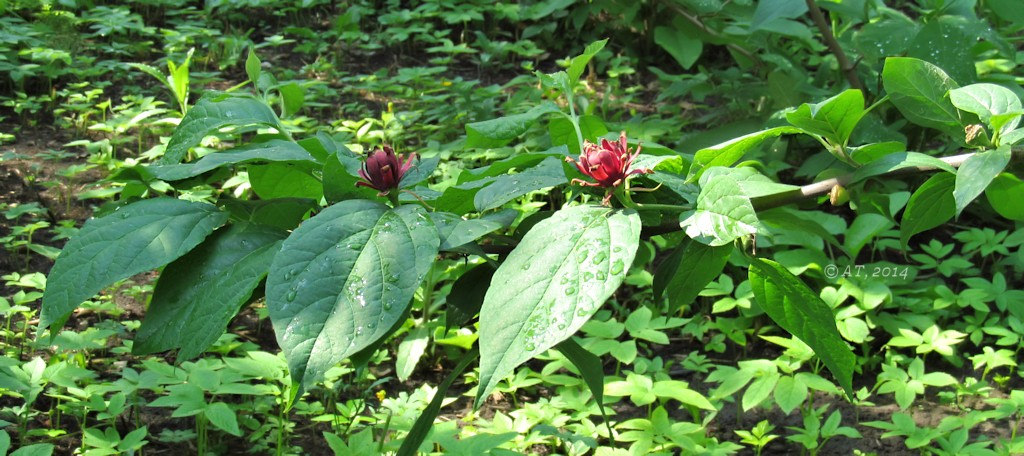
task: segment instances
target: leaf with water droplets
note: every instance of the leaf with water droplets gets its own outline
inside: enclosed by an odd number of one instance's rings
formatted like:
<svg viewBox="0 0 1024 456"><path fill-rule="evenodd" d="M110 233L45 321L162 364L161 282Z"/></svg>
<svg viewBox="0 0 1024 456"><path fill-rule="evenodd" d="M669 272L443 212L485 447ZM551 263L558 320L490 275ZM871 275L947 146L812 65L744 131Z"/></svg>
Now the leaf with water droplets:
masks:
<svg viewBox="0 0 1024 456"><path fill-rule="evenodd" d="M615 210L594 206L578 206L561 210L533 227L494 274L480 313L480 348L481 352L480 383L476 403L477 407L499 381L524 362L570 337L596 312L599 307L620 285L626 272L625 265L632 264L639 242L641 223L638 214L631 210Z"/></svg>
<svg viewBox="0 0 1024 456"><path fill-rule="evenodd" d="M394 210L376 202L361 200L347 200L327 208L298 227L284 243L280 253L276 256L267 279L267 305L279 343L287 358L293 381L304 388L322 379L325 372L337 363L367 347L388 334L388 330L402 315L438 252L439 240L437 229L419 206L402 206ZM323 269L325 260L334 266Z"/></svg>

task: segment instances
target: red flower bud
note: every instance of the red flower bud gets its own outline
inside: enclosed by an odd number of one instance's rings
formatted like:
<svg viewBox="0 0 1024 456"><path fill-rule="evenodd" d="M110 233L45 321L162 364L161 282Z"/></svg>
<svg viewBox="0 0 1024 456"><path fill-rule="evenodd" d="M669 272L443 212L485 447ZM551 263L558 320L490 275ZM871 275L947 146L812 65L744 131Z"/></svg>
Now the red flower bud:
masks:
<svg viewBox="0 0 1024 456"><path fill-rule="evenodd" d="M639 155L640 147L631 154L627 144L626 133L622 132L619 141L612 142L602 138L599 145L584 140L583 152L577 161L567 156L566 160L575 164L578 170L585 175L596 180L596 183L573 178L573 183L578 183L585 186L601 187L609 189L603 203L608 204L613 189L623 184L628 176L654 172L645 168L630 169L635 158Z"/></svg>
<svg viewBox="0 0 1024 456"><path fill-rule="evenodd" d="M398 187L405 173L409 170L416 155L413 153L404 158L404 163L401 163L403 157L396 155L393 149L386 145L382 148L377 148L372 152L364 163L358 175L364 180L356 182L356 186L370 187L379 191L378 196L387 195L390 191Z"/></svg>

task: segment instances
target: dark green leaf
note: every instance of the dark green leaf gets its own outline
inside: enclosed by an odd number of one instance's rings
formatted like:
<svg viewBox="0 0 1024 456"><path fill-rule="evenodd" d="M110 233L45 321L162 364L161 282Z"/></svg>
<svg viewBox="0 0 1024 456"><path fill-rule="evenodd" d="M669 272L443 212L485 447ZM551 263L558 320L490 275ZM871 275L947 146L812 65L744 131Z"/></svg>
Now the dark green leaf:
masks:
<svg viewBox="0 0 1024 456"><path fill-rule="evenodd" d="M721 274L733 249L733 244L728 244L714 247L686 238L674 252L662 262L655 274L653 286L656 297L665 296L669 301L669 313L673 313L683 306L690 304L707 285Z"/></svg>
<svg viewBox="0 0 1024 456"><path fill-rule="evenodd" d="M890 96L890 100L907 119L919 125L937 129L953 135L962 135L962 126L959 112L946 97L947 92L960 86L941 69L923 60L906 57L891 57L886 59L882 74L883 85Z"/></svg>
<svg viewBox="0 0 1024 456"><path fill-rule="evenodd" d="M466 125L467 135L466 147L490 148L502 146L526 132L535 121L544 115L561 111L554 103L546 102L536 106L526 113L508 116L486 121L471 123Z"/></svg>
<svg viewBox="0 0 1024 456"><path fill-rule="evenodd" d="M799 17L808 11L808 7L805 1L799 0L762 0L757 3L757 7L751 20L750 26L751 30L758 30L780 19L793 19Z"/></svg>
<svg viewBox="0 0 1024 456"><path fill-rule="evenodd" d="M852 378L856 357L843 340L835 324L835 318L830 307L821 300L808 286L782 266L772 261L756 258L750 258L749 279L756 300L769 316L781 327L810 346L836 378L848 395L852 397L853 391Z"/></svg>
<svg viewBox="0 0 1024 456"><path fill-rule="evenodd" d="M199 144L203 138L222 128L230 126L237 127L255 125L266 126L283 130L275 113L265 102L254 97L237 95L218 94L203 97L188 112L175 130L167 145L161 164L173 164L181 162L191 148Z"/></svg>
<svg viewBox="0 0 1024 456"><path fill-rule="evenodd" d="M414 456L418 454L419 448L434 427L434 422L440 411L447 392L455 381L460 378L463 371L478 358L479 354L477 348L464 355L459 363L438 387L433 398L414 423L398 451L397 456Z"/></svg>
<svg viewBox="0 0 1024 456"><path fill-rule="evenodd" d="M433 263L439 244L437 232L423 209L415 205L390 209L379 203L361 200L347 200L329 207L300 225L283 244L280 252L274 259L267 281L267 305L279 344L286 355L293 380L298 388L304 388L322 379L325 372L334 365L383 337L404 312L423 278Z"/></svg>
<svg viewBox="0 0 1024 456"><path fill-rule="evenodd" d="M599 357L580 346L571 336L560 343L556 347L580 372L581 376L593 395L597 404L603 416L605 414L603 398L604 386L604 372L602 363Z"/></svg>
<svg viewBox="0 0 1024 456"><path fill-rule="evenodd" d="M315 163L315 158L299 145L292 141L277 139L272 139L265 142L249 144L224 151L220 151L209 154L192 163L169 165L157 165L146 167L156 178L167 181L173 181L193 177L223 166L253 162L279 162L286 161Z"/></svg>
<svg viewBox="0 0 1024 456"><path fill-rule="evenodd" d="M618 288L632 262L639 244L640 224L639 216L634 211L621 211L592 206L576 206L560 210L531 229L495 273L485 298L480 317L480 344L481 354L480 379L476 402L477 408L498 382L522 363L571 336L594 314L602 303Z"/></svg>
<svg viewBox="0 0 1024 456"><path fill-rule="evenodd" d="M697 35L687 28L679 28L663 26L657 26L654 31L654 38L655 42L669 53L683 69L690 69L702 54L703 48L703 41Z"/></svg>
<svg viewBox="0 0 1024 456"><path fill-rule="evenodd" d="M236 223L228 228L217 231L196 248L164 268L156 287L144 320L136 335L132 353L147 354L179 348L178 360L187 360L199 355L223 334L229 322L267 274L272 260L286 234L283 230L247 223Z"/></svg>
<svg viewBox="0 0 1024 456"><path fill-rule="evenodd" d="M441 239L440 250L448 250L476 240L489 233L502 228L502 224L496 221L484 219L465 219L454 214L442 212L433 212L429 214L438 230Z"/></svg>
<svg viewBox="0 0 1024 456"><path fill-rule="evenodd" d="M446 330L453 327L461 327L479 313L486 293L488 289L495 270L491 264L480 264L463 273L452 285L447 300L447 309L445 322Z"/></svg>
<svg viewBox="0 0 1024 456"><path fill-rule="evenodd" d="M943 15L925 23L908 47L906 55L910 58L918 58L929 62L941 68L955 80L964 83L970 83L977 79L977 73L975 68L973 50L965 44L977 40L979 36L971 30L970 21L964 18Z"/></svg>
<svg viewBox="0 0 1024 456"><path fill-rule="evenodd" d="M703 172L708 168L716 166L729 166L737 162L749 151L757 147L765 140L784 134L791 134L802 133L801 129L794 127L784 126L751 133L722 143L714 146L705 148L696 152L689 173L688 181L692 182L698 179Z"/></svg>
<svg viewBox="0 0 1024 456"><path fill-rule="evenodd" d="M190 251L227 220L228 214L211 205L169 198L159 198L140 201L121 207L117 211L102 218L89 220L65 246L49 274L40 317L40 328L48 327L69 314L72 310L104 288L119 280L165 265Z"/></svg>
<svg viewBox="0 0 1024 456"><path fill-rule="evenodd" d="M499 176L495 178L493 183L478 191L474 197L474 204L477 211L482 212L499 207L507 202L531 192L548 188L567 183L561 161L553 157L548 157L538 164L519 173Z"/></svg>
<svg viewBox="0 0 1024 456"><path fill-rule="evenodd" d="M565 145L571 154L580 154L580 145L571 121L564 117L559 116L551 119L548 126L551 141L553 146ZM591 115L581 115L578 120L583 139L594 142L604 135L608 133L608 129L599 117Z"/></svg>
<svg viewBox="0 0 1024 456"><path fill-rule="evenodd" d="M949 173L940 173L931 177L914 192L907 204L901 220L901 242L905 250L908 245L909 239L914 235L945 223L955 215L955 201L952 194L956 177Z"/></svg>
<svg viewBox="0 0 1024 456"><path fill-rule="evenodd" d="M291 117L301 109L305 104L305 98L303 89L297 84L293 82L282 85L277 88L281 96L282 112L282 117Z"/></svg>

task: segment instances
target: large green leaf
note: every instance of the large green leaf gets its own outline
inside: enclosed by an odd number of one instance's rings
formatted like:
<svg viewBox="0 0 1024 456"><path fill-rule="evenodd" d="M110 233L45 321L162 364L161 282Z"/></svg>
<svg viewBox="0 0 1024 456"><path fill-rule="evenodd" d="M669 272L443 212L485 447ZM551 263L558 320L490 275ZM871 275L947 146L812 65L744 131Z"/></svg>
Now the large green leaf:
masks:
<svg viewBox="0 0 1024 456"><path fill-rule="evenodd" d="M838 95L816 104L804 104L794 111L786 114L786 118L789 123L810 133L822 136L829 139L834 144L845 145L857 124L865 113L863 93L859 90L849 89Z"/></svg>
<svg viewBox="0 0 1024 456"><path fill-rule="evenodd" d="M248 171L249 181L254 192L263 199L287 198L291 197L306 198L317 200L323 197L324 187L320 180L313 176L308 166L294 165L282 163L270 163L259 165L250 165Z"/></svg>
<svg viewBox="0 0 1024 456"><path fill-rule="evenodd" d="M703 50L703 42L700 37L689 28L683 28L664 26L657 26L654 31L654 38L655 42L671 55L683 69L690 69L701 55Z"/></svg>
<svg viewBox="0 0 1024 456"><path fill-rule="evenodd" d="M507 116L486 121L471 123L466 125L467 135L466 147L490 148L502 146L526 132L535 121L544 115L560 111L557 105L549 101L536 106L525 113Z"/></svg>
<svg viewBox="0 0 1024 456"><path fill-rule="evenodd" d="M263 101L250 96L223 94L217 94L201 98L188 112L175 130L167 145L161 164L173 164L181 162L185 157L189 149L197 145L207 136L224 127L232 126L237 127L256 125L267 126L282 130L279 120L273 110Z"/></svg>
<svg viewBox="0 0 1024 456"><path fill-rule="evenodd" d="M697 180L706 169L715 166L729 166L735 163L749 151L760 145L763 141L785 134L803 133L801 129L795 127L783 126L756 132L732 139L717 145L698 150L694 155L694 159L689 172L688 181L692 182Z"/></svg>
<svg viewBox="0 0 1024 456"><path fill-rule="evenodd" d="M273 139L265 142L252 143L224 151L211 153L192 163L182 164L151 166L147 168L154 176L162 180L169 181L179 180L200 175L204 173L223 166L252 162L290 161L299 162L316 162L315 158L296 142L278 139Z"/></svg>
<svg viewBox="0 0 1024 456"><path fill-rule="evenodd" d="M911 237L916 234L943 224L955 215L955 201L953 197L953 191L956 177L951 173L940 173L933 176L923 183L912 195L908 202L901 219L901 243L905 250Z"/></svg>
<svg viewBox="0 0 1024 456"><path fill-rule="evenodd" d="M762 308L780 327L797 337L810 346L836 378L845 391L852 397L853 390L852 379L856 357L843 340L836 326L835 318L830 307L820 299L816 293L779 263L757 258L750 258L749 277L752 290L757 301Z"/></svg>
<svg viewBox="0 0 1024 456"><path fill-rule="evenodd" d="M224 333L227 325L265 276L286 232L275 228L243 222L215 232L196 248L166 267L162 273L154 291L152 300L134 341L133 354L146 354L179 348L178 360L190 359L200 354Z"/></svg>
<svg viewBox="0 0 1024 456"><path fill-rule="evenodd" d="M478 407L498 382L521 364L571 336L594 314L602 303L618 288L632 262L639 244L640 218L633 210L624 211L592 206L575 206L558 211L532 228L494 274L480 313L480 349L481 353L480 382L476 402Z"/></svg>
<svg viewBox="0 0 1024 456"><path fill-rule="evenodd" d="M922 60L906 57L891 57L886 59L882 74L882 81L891 101L908 120L920 125L937 129L953 135L962 135L962 126L959 112L946 96L948 91L958 88L958 84L947 75L941 68Z"/></svg>
<svg viewBox="0 0 1024 456"><path fill-rule="evenodd" d="M580 144L576 135L576 131L572 123L567 117L557 116L549 120L548 129L552 145L554 146L565 145L571 154L580 154ZM583 139L595 142L601 137L608 133L607 127L600 117L592 115L580 115L578 121Z"/></svg>
<svg viewBox="0 0 1024 456"><path fill-rule="evenodd" d="M402 206L393 210L379 203L362 200L348 200L329 207L300 225L283 244L280 252L274 259L267 280L267 305L280 346L286 355L293 380L301 389L322 379L325 372L334 365L383 337L404 312L437 253L439 242L437 231L420 206Z"/></svg>
<svg viewBox="0 0 1024 456"><path fill-rule="evenodd" d="M959 216L969 203L982 193L992 180L1005 169L1011 158L1012 152L1010 146L1002 146L996 149L979 152L966 159L957 171L953 195L955 203L956 215Z"/></svg>
<svg viewBox="0 0 1024 456"><path fill-rule="evenodd" d="M139 201L122 207L105 217L89 220L65 246L49 274L40 317L40 328L48 327L63 319L77 306L114 282L165 265L190 251L227 220L228 214L212 205L169 198L159 198Z"/></svg>
<svg viewBox="0 0 1024 456"><path fill-rule="evenodd" d="M680 226L685 229L688 236L710 246L721 246L732 242L741 237L756 233L759 226L759 221L749 198L745 195L739 183L731 176L723 174L715 176L704 183L698 197L696 209L680 214Z"/></svg>
<svg viewBox="0 0 1024 456"><path fill-rule="evenodd" d="M977 73L974 61L974 52L971 46L964 44L979 40L977 30L972 30L972 23L965 18L943 15L934 20L926 21L907 48L907 57L923 59L941 68L954 79L962 83L970 83L977 79Z"/></svg>
<svg viewBox="0 0 1024 456"><path fill-rule="evenodd" d="M653 284L654 292L656 297L664 296L668 299L671 313L685 305L690 304L707 285L721 274L733 249L732 244L714 247L686 238L679 247L667 258L662 262L655 274Z"/></svg>

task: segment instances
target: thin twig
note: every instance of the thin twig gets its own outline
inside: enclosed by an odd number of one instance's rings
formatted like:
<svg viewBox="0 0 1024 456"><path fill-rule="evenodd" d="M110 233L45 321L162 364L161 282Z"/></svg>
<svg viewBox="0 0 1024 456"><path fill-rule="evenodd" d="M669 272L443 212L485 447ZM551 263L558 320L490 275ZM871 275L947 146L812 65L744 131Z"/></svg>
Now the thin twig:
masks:
<svg viewBox="0 0 1024 456"><path fill-rule="evenodd" d="M850 84L852 88L860 90L866 94L864 87L856 73L856 65L851 62L836 39L828 22L814 0L806 0L807 5L812 19L816 25L831 52L837 59L840 69L844 76Z"/></svg>

